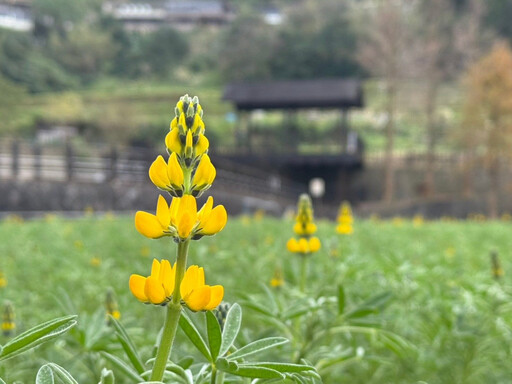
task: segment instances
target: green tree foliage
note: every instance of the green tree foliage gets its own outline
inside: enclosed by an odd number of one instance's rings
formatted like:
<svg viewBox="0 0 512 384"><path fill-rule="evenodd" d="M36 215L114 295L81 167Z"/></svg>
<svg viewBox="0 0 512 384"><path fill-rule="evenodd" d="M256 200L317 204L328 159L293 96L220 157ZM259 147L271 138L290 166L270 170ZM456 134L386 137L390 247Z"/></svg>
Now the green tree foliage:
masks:
<svg viewBox="0 0 512 384"><path fill-rule="evenodd" d="M495 30L499 35L506 39L510 42L512 42L512 24L510 21L512 13L512 2L505 0L486 0L487 14L485 19L486 25Z"/></svg>
<svg viewBox="0 0 512 384"><path fill-rule="evenodd" d="M171 28L162 28L153 33L146 36L143 40L142 50L144 59L143 62L147 67L148 72L161 76L167 76L182 62L188 53L188 44L184 37L178 32Z"/></svg>

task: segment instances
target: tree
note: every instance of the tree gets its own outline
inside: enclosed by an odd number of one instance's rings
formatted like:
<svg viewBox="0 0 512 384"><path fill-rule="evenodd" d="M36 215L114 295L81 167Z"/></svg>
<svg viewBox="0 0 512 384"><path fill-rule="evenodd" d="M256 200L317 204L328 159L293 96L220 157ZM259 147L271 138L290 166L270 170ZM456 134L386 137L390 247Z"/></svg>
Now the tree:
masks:
<svg viewBox="0 0 512 384"><path fill-rule="evenodd" d="M424 108L426 117L425 128L427 140L427 154L426 169L424 181L424 191L426 196L431 196L435 191L434 172L436 140L439 135L438 124L436 116L438 94L441 83L453 72L453 65L455 58L453 51L454 41L453 37L454 13L451 2L447 0L421 0L418 7L419 25L415 56L416 60L415 68L421 78L425 83L426 87Z"/></svg>
<svg viewBox="0 0 512 384"><path fill-rule="evenodd" d="M500 162L504 159L510 157L510 148L512 144L512 52L507 44L502 42L495 45L490 53L471 66L465 79L466 97L463 113L463 134L465 138L463 144L467 146L475 147L476 151L482 154L488 175L490 184L488 190L488 208L490 217L498 217L498 198Z"/></svg>
<svg viewBox="0 0 512 384"><path fill-rule="evenodd" d="M363 16L359 24L366 27L359 47L358 56L361 63L371 74L380 78L384 82L386 97L385 111L387 115L387 120L385 129L386 135L385 164L385 179L383 199L386 203L391 203L394 193L394 164L393 157L395 126L396 102L400 84L400 80L405 74L405 69L410 67L408 63L407 50L410 40L410 27L407 22L407 14L412 11L405 0L394 1L385 0L380 2L370 2L366 8L370 11Z"/></svg>

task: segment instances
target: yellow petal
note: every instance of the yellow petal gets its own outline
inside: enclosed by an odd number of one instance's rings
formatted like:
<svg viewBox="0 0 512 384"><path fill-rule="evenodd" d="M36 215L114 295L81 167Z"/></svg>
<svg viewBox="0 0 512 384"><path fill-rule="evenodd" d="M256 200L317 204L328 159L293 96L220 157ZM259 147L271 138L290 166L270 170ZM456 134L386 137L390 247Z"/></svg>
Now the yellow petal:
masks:
<svg viewBox="0 0 512 384"><path fill-rule="evenodd" d="M293 229L296 234L300 236L303 235L305 235L305 232L302 223L298 222L294 225Z"/></svg>
<svg viewBox="0 0 512 384"><path fill-rule="evenodd" d="M169 205L170 221L171 225L175 226L176 228L178 210L182 198L174 197L173 196L170 206Z"/></svg>
<svg viewBox="0 0 512 384"><path fill-rule="evenodd" d="M224 290L223 286L219 285L214 285L216 286L211 286L210 295L210 299L209 303L205 306L204 310L211 310L217 307L221 302L223 298L224 294Z"/></svg>
<svg viewBox="0 0 512 384"><path fill-rule="evenodd" d="M162 260L160 268L160 275L159 279L164 288L166 296L169 297L171 296L174 290L175 278L175 271L168 260Z"/></svg>
<svg viewBox="0 0 512 384"><path fill-rule="evenodd" d="M207 152L207 151L209 147L209 142L207 138L203 134L199 134L198 140L196 144L195 149L196 156L198 156L202 155Z"/></svg>
<svg viewBox="0 0 512 384"><path fill-rule="evenodd" d="M219 205L214 208L205 220L204 227L203 225L202 229L198 232L203 235L213 235L219 232L223 229L227 222L227 213L223 205Z"/></svg>
<svg viewBox="0 0 512 384"><path fill-rule="evenodd" d="M198 215L198 219L201 223L199 227L202 228L204 223L208 218L212 210L213 206L213 197L209 196L206 202L200 210L199 209Z"/></svg>
<svg viewBox="0 0 512 384"><path fill-rule="evenodd" d="M193 228L197 222L197 203L195 197L188 195L184 195L181 199L177 210L176 219L176 223L177 229L179 236L183 239L188 238Z"/></svg>
<svg viewBox="0 0 512 384"><path fill-rule="evenodd" d="M198 271L199 267L196 265L191 265L186 271L181 283L180 288L180 292L181 296L184 300L190 294L193 289L197 287Z"/></svg>
<svg viewBox="0 0 512 384"><path fill-rule="evenodd" d="M192 156L193 152L193 136L191 131L189 130L187 130L185 145L185 157L189 158Z"/></svg>
<svg viewBox="0 0 512 384"><path fill-rule="evenodd" d="M163 157L159 155L155 161L152 164L149 169L149 176L154 185L161 189L167 189L170 182L167 172L167 165Z"/></svg>
<svg viewBox="0 0 512 384"><path fill-rule="evenodd" d="M205 285L205 278L204 269L203 267L199 267L198 269L198 273L196 285L199 286Z"/></svg>
<svg viewBox="0 0 512 384"><path fill-rule="evenodd" d="M216 171L208 155L206 154L202 156L193 178L192 183L193 186L202 187L213 183L216 175Z"/></svg>
<svg viewBox="0 0 512 384"><path fill-rule="evenodd" d="M163 228L168 228L170 224L170 219L171 219L169 207L165 199L162 195L159 195L157 203L156 214L156 216L158 219Z"/></svg>
<svg viewBox="0 0 512 384"><path fill-rule="evenodd" d="M129 282L129 286L130 290L132 293L139 301L146 302L148 301L148 299L144 292L144 289L146 278L140 275L134 274L133 273L130 277Z"/></svg>
<svg viewBox="0 0 512 384"><path fill-rule="evenodd" d="M153 259L151 271L151 275L150 276L157 280L159 280L160 274L160 263L157 259Z"/></svg>
<svg viewBox="0 0 512 384"><path fill-rule="evenodd" d="M316 252L320 249L321 245L320 241L317 237L313 237L309 239L309 248L310 252Z"/></svg>
<svg viewBox="0 0 512 384"><path fill-rule="evenodd" d="M300 238L298 242L298 247L300 252L303 253L308 253L309 251L309 245L308 241L304 238Z"/></svg>
<svg viewBox="0 0 512 384"><path fill-rule="evenodd" d="M167 234L163 231L167 228L162 227L161 223L156 216L146 212L138 211L135 216L135 226L138 232L147 237L154 239L162 237Z"/></svg>
<svg viewBox="0 0 512 384"><path fill-rule="evenodd" d="M171 184L175 186L182 186L184 182L184 176L183 171L178 161L177 157L176 152L173 152L170 157L168 163L167 170L167 174Z"/></svg>
<svg viewBox="0 0 512 384"><path fill-rule="evenodd" d="M174 152L180 154L182 151L182 145L179 136L179 130L180 129L176 128L170 131L166 136L165 140L166 146L169 150L169 151Z"/></svg>
<svg viewBox="0 0 512 384"><path fill-rule="evenodd" d="M299 251L299 246L297 240L294 238L290 238L287 243L287 248L289 251L294 253Z"/></svg>
<svg viewBox="0 0 512 384"><path fill-rule="evenodd" d="M166 297L164 289L162 285L159 280L151 276L146 279L144 288L144 292L147 297L151 303L156 304L156 305L161 304L165 301Z"/></svg>
<svg viewBox="0 0 512 384"><path fill-rule="evenodd" d="M316 232L317 228L317 226L313 223L308 223L306 226L306 231L305 231L307 235L310 235Z"/></svg>
<svg viewBox="0 0 512 384"><path fill-rule="evenodd" d="M198 133L202 133L202 132L204 129L204 123L200 115L196 113L194 117L194 120L191 129L194 135L195 135Z"/></svg>
<svg viewBox="0 0 512 384"><path fill-rule="evenodd" d="M188 297L184 300L188 307L193 311L197 311L204 310L207 305L209 304L211 295L211 287L206 285L195 288L191 293L190 293Z"/></svg>

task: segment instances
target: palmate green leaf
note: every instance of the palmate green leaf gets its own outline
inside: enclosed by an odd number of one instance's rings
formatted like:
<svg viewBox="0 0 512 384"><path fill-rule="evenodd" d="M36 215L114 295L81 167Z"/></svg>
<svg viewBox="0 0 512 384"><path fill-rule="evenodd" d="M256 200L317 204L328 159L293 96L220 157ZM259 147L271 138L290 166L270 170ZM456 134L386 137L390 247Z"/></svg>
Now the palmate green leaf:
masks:
<svg viewBox="0 0 512 384"><path fill-rule="evenodd" d="M188 317L186 313L182 313L179 320L179 324L181 328L190 340L203 355L208 361L213 362L210 352L203 338L195 326L192 322Z"/></svg>
<svg viewBox="0 0 512 384"><path fill-rule="evenodd" d="M230 309L227 314L222 335L222 341L219 353L219 357L225 355L233 344L239 332L241 326L242 316L242 311L240 306L236 302Z"/></svg>
<svg viewBox="0 0 512 384"><path fill-rule="evenodd" d="M48 365L43 365L39 370L37 374L35 383L38 384L54 384L55 381L53 371Z"/></svg>
<svg viewBox="0 0 512 384"><path fill-rule="evenodd" d="M138 383L144 381L141 375L137 372L125 362L119 358L107 352L103 351L99 353L122 373L127 377L134 381Z"/></svg>
<svg viewBox="0 0 512 384"><path fill-rule="evenodd" d="M215 315L211 311L207 311L206 313L207 331L209 347L210 353L213 361L216 361L219 354L220 349L222 341L222 336L220 326L218 321Z"/></svg>
<svg viewBox="0 0 512 384"><path fill-rule="evenodd" d="M0 361L11 358L25 351L33 348L47 341L52 340L76 325L76 315L71 315L51 320L38 325L22 333L4 345L0 357Z"/></svg>
<svg viewBox="0 0 512 384"><path fill-rule="evenodd" d="M49 363L44 366L46 366L50 367L54 374L60 379L62 383L67 384L78 384L78 383L72 376L69 372L62 367L54 363Z"/></svg>
<svg viewBox="0 0 512 384"><path fill-rule="evenodd" d="M276 347L283 344L288 343L288 339L281 337L271 337L252 342L239 349L226 357L229 360L233 360L253 355L259 353L268 349Z"/></svg>
<svg viewBox="0 0 512 384"><path fill-rule="evenodd" d="M144 364L126 330L122 324L116 319L111 316L109 316L110 321L114 328L119 341L124 351L131 363L134 369L140 374L141 374L145 371Z"/></svg>

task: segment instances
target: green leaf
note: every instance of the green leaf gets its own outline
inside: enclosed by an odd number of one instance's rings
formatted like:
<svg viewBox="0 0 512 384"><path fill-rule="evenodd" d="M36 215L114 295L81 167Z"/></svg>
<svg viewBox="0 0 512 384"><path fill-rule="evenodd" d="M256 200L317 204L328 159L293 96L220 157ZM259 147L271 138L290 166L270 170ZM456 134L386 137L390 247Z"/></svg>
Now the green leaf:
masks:
<svg viewBox="0 0 512 384"><path fill-rule="evenodd" d="M57 337L77 324L76 315L72 315L51 320L47 322L38 325L24 332L4 345L0 355L0 361L13 357L25 351L33 348L45 342Z"/></svg>
<svg viewBox="0 0 512 384"><path fill-rule="evenodd" d="M125 362L119 358L107 352L103 351L99 353L114 366L122 373L129 378L134 381L138 383L144 381L140 374L134 370Z"/></svg>
<svg viewBox="0 0 512 384"><path fill-rule="evenodd" d="M5 381L4 382L2 378L0 378L0 384L6 384Z"/></svg>
<svg viewBox="0 0 512 384"><path fill-rule="evenodd" d="M72 376L69 372L60 366L54 363L49 363L45 366L49 366L58 378L65 384L78 384L78 383Z"/></svg>
<svg viewBox="0 0 512 384"><path fill-rule="evenodd" d="M268 311L266 307L263 306L250 301L244 301L243 303L244 307L255 310L255 311L267 316L272 317L275 315L272 312Z"/></svg>
<svg viewBox="0 0 512 384"><path fill-rule="evenodd" d="M228 361L227 359L223 358L219 358L216 363L217 368L222 371L232 371L238 369L238 365L236 362L232 361Z"/></svg>
<svg viewBox="0 0 512 384"><path fill-rule="evenodd" d="M52 369L47 365L43 365L39 370L37 373L36 380L36 384L54 384L55 382L54 375Z"/></svg>
<svg viewBox="0 0 512 384"><path fill-rule="evenodd" d="M190 340L203 355L208 361L213 362L213 361L205 341L195 326L185 313L182 314L179 320L179 324L181 328Z"/></svg>
<svg viewBox="0 0 512 384"><path fill-rule="evenodd" d="M99 384L115 384L115 380L114 376L113 371L103 368L101 372L101 379Z"/></svg>
<svg viewBox="0 0 512 384"><path fill-rule="evenodd" d="M240 306L236 302L230 309L227 314L222 335L222 341L219 353L220 357L221 356L225 355L233 344L239 332L241 324L242 318L242 311Z"/></svg>
<svg viewBox="0 0 512 384"><path fill-rule="evenodd" d="M194 360L192 357L188 356L189 357L185 357L179 360L176 364L184 369L187 369L193 364Z"/></svg>
<svg viewBox="0 0 512 384"><path fill-rule="evenodd" d="M345 293L344 289L342 285L339 285L338 288L338 293L337 297L338 301L338 314L343 314L345 307L345 303L346 299L345 297Z"/></svg>
<svg viewBox="0 0 512 384"><path fill-rule="evenodd" d="M213 362L217 359L221 345L222 339L221 329L218 321L215 315L211 311L207 311L206 313L207 331L209 347L210 352Z"/></svg>
<svg viewBox="0 0 512 384"><path fill-rule="evenodd" d="M255 363L250 363L249 365L257 367L263 367L272 369L282 373L295 372L313 371L316 369L312 366L299 364L286 363L270 362L259 362ZM239 369L247 365L245 364L239 364Z"/></svg>
<svg viewBox="0 0 512 384"><path fill-rule="evenodd" d="M239 366L237 370L225 370L223 371L234 375L243 377L258 378L272 379L276 378L283 379L286 377L284 375L277 371L269 368L250 365L243 366Z"/></svg>
<svg viewBox="0 0 512 384"><path fill-rule="evenodd" d="M271 337L269 338L261 339L248 344L226 357L228 360L232 360L248 356L259 353L265 350L279 346L288 342L287 338L279 337Z"/></svg>
<svg viewBox="0 0 512 384"><path fill-rule="evenodd" d="M378 313L377 309L373 307L358 307L354 309L345 314L345 318L349 319L365 317L374 314Z"/></svg>
<svg viewBox="0 0 512 384"><path fill-rule="evenodd" d="M114 326L116 334L121 345L124 351L131 363L134 369L140 374L145 371L144 364L126 330L122 324L116 319L109 315L110 322Z"/></svg>
<svg viewBox="0 0 512 384"><path fill-rule="evenodd" d="M368 307L372 307L376 308L381 309L390 301L393 296L394 295L390 292L386 292L375 295L363 303L362 306Z"/></svg>

